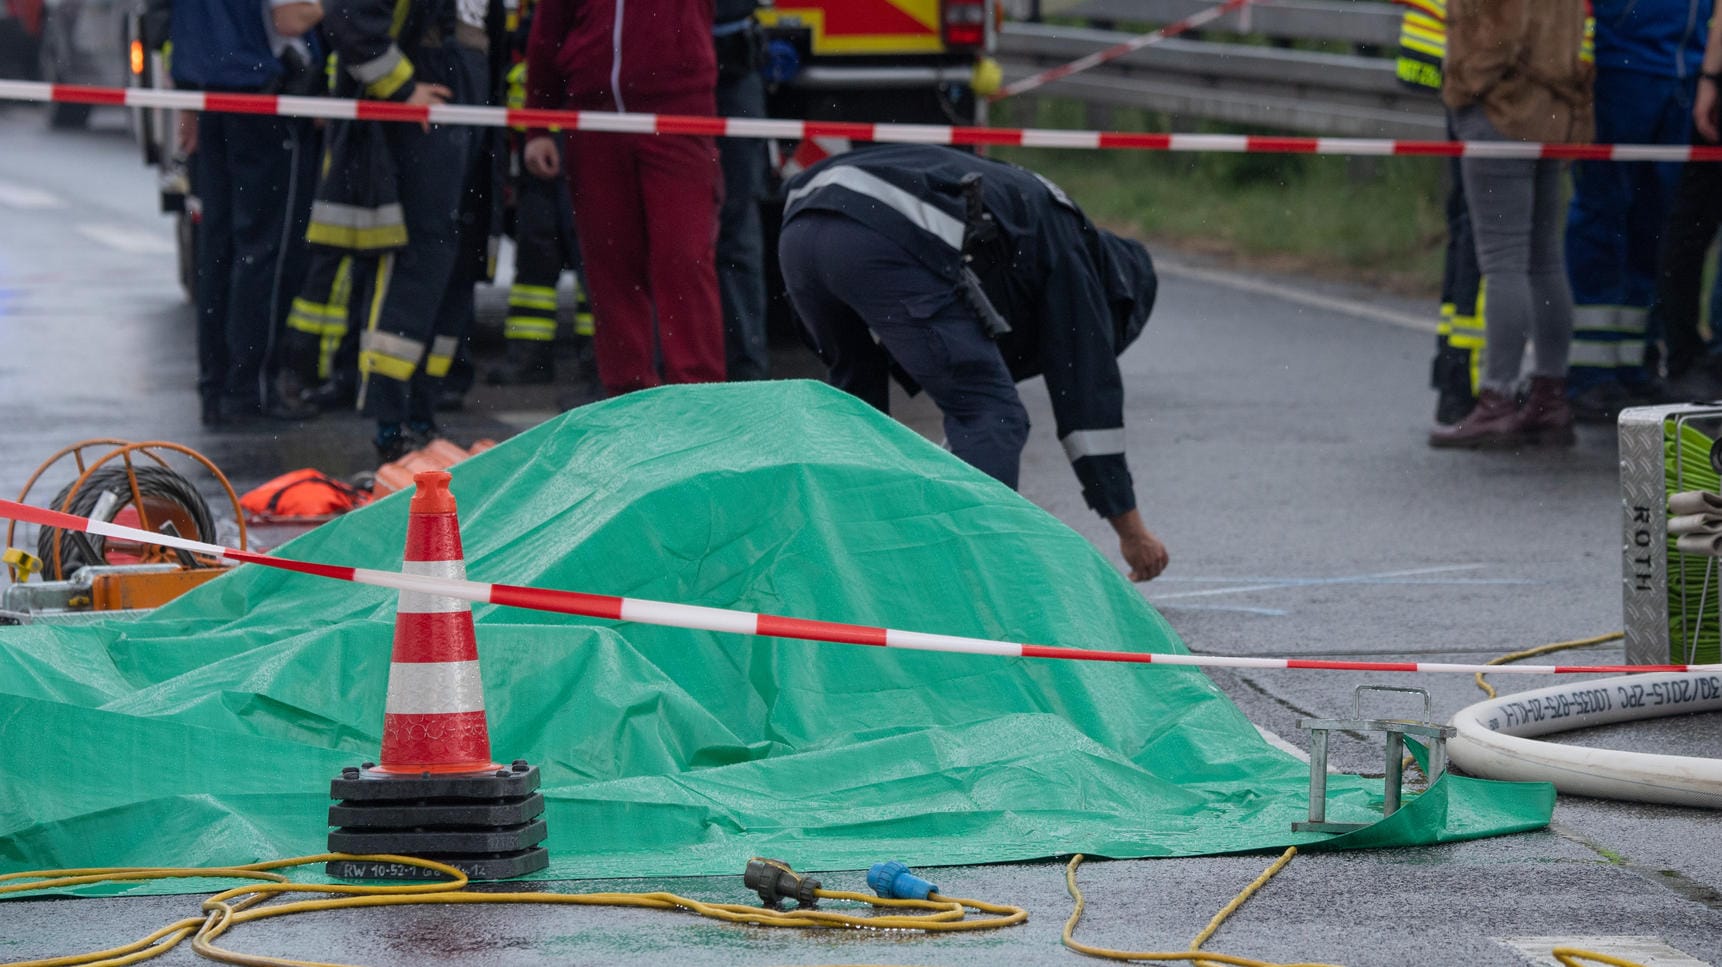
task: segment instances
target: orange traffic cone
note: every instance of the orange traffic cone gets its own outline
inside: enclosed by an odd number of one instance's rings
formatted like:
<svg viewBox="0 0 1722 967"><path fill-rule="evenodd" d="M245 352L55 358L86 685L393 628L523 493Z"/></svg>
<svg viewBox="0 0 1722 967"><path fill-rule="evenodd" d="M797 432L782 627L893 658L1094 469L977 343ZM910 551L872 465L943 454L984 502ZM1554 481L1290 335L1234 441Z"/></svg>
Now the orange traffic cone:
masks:
<svg viewBox="0 0 1722 967"><path fill-rule="evenodd" d="M329 851L349 855L326 863L330 876L364 879L423 878L422 869L352 854L398 854L432 856L457 867L474 879L502 879L547 868L545 807L537 768L518 758L507 767L492 762L471 607L464 599L402 590L398 604L380 762L346 768L331 784ZM438 469L417 472L409 516L403 572L463 581L465 566L449 472Z"/></svg>
<svg viewBox="0 0 1722 967"><path fill-rule="evenodd" d="M468 601L401 590L398 605L380 761L373 771L399 775L486 773L501 767L490 759L488 731L473 620ZM455 501L449 489L450 473L431 469L414 474L416 490L410 503L403 572L464 581L465 568Z"/></svg>

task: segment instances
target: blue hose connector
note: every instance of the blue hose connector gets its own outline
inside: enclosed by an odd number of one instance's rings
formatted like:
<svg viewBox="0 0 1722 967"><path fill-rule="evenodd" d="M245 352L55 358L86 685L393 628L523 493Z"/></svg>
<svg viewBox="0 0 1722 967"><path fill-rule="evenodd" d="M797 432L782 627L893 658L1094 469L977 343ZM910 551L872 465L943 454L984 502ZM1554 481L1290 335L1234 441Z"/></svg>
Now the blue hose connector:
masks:
<svg viewBox="0 0 1722 967"><path fill-rule="evenodd" d="M929 894L939 892L936 885L912 873L905 863L898 861L874 863L867 876L868 885L881 897L892 899L905 899L926 900Z"/></svg>

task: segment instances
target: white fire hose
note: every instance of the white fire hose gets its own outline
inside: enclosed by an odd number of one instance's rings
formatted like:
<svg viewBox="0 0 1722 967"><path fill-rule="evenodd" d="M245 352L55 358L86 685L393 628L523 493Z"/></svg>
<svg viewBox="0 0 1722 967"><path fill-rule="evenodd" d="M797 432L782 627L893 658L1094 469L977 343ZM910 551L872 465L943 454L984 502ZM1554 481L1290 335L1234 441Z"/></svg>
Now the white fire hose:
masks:
<svg viewBox="0 0 1722 967"><path fill-rule="evenodd" d="M1722 759L1629 752L1535 741L1532 737L1609 724L1684 714L1722 711L1722 674L1715 672L1678 672L1628 676L1572 683L1496 697L1462 709L1451 721L1458 733L1448 744L1449 759L1466 773L1492 779L1551 782L1559 792L1603 798L1722 809ZM1718 753L1722 756L1722 735L1717 735Z"/></svg>

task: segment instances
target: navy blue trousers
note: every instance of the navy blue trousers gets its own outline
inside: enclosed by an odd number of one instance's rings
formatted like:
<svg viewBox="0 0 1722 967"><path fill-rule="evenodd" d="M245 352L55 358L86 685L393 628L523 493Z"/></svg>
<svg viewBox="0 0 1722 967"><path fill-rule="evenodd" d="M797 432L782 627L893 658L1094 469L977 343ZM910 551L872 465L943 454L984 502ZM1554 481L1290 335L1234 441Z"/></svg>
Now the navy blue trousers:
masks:
<svg viewBox="0 0 1722 967"><path fill-rule="evenodd" d="M792 305L829 369L829 382L888 413L889 383L893 363L931 396L943 414L948 447L955 455L1014 489L1017 484L1021 451L1028 436L1029 420L1004 357L974 312L961 300L953 282L914 258L906 249L878 231L837 213L810 211L799 214L784 226L779 242L779 259Z"/></svg>
<svg viewBox="0 0 1722 967"><path fill-rule="evenodd" d="M193 189L202 206L194 258L200 393L207 401L227 396L253 408L264 401L265 367L309 259L303 240L315 170L315 136L307 122L296 119L205 112L198 116L198 148L192 156Z"/></svg>

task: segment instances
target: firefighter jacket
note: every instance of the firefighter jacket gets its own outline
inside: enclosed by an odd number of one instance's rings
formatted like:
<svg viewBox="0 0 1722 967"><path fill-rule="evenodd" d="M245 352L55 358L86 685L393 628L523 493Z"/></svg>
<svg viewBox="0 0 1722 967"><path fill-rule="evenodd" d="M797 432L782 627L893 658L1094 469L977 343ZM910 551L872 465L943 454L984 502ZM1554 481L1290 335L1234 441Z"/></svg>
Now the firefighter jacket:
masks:
<svg viewBox="0 0 1722 967"><path fill-rule="evenodd" d="M1415 89L1438 93L1442 85L1442 68L1446 47L1446 0L1394 0L1407 8L1401 19L1399 52L1396 61L1396 75L1402 83Z"/></svg>
<svg viewBox="0 0 1722 967"><path fill-rule="evenodd" d="M1592 83L1596 67L1584 58L1587 11L1587 0L1447 0L1447 47L1442 99L1452 110L1481 105L1492 125L1506 138L1534 142L1589 142L1594 134Z"/></svg>
<svg viewBox="0 0 1722 967"><path fill-rule="evenodd" d="M414 60L455 34L456 8L453 0L331 0L323 23L335 53L332 85L334 96L405 101L416 86ZM380 121L341 121L329 125L323 169L314 198L307 240L314 245L362 253L376 253L404 248L409 241L397 189L397 162L388 146Z"/></svg>
<svg viewBox="0 0 1722 967"><path fill-rule="evenodd" d="M714 0L538 0L527 48L527 106L532 108L715 115L716 60L712 40Z"/></svg>
<svg viewBox="0 0 1722 967"><path fill-rule="evenodd" d="M1056 185L1025 169L942 146L882 145L858 149L821 161L786 183L784 222L810 210L839 212L894 240L958 290L965 264L979 277L989 301L1011 328L995 338L1014 379L1045 376L1060 439L1090 507L1109 519L1136 507L1124 446L1123 387L1117 358L1143 331L1157 294L1157 276L1145 247L1097 228ZM978 173L990 241L977 243L962 185L963 176Z"/></svg>

